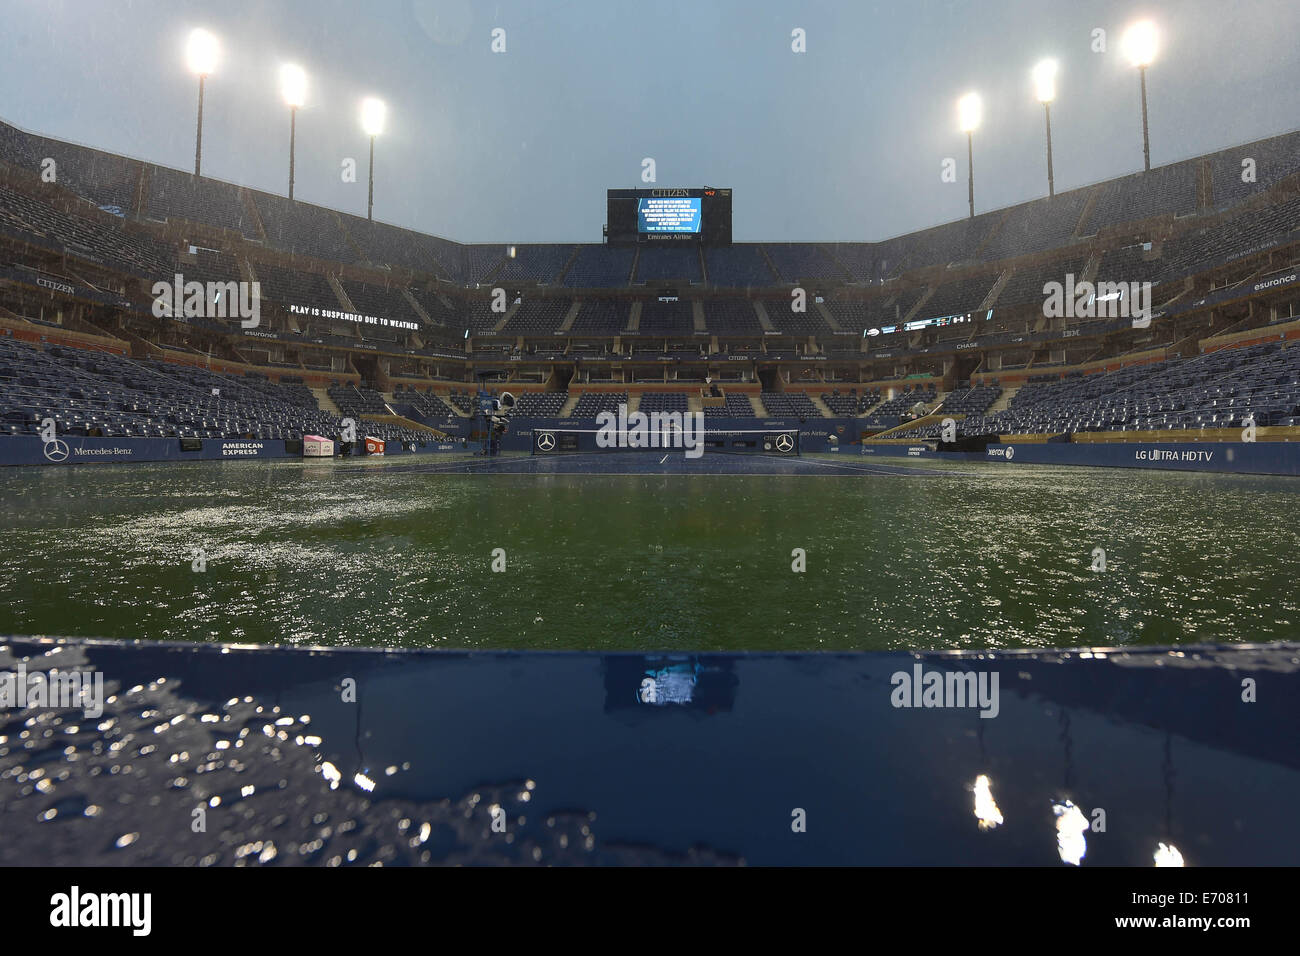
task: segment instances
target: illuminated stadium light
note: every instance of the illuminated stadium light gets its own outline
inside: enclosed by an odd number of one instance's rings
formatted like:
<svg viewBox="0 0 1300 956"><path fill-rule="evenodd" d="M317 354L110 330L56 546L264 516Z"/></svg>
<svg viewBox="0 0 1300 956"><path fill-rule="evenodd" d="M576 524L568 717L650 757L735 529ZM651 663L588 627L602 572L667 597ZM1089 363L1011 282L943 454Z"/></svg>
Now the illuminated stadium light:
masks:
<svg viewBox="0 0 1300 956"><path fill-rule="evenodd" d="M202 77L210 74L215 67L219 51L219 44L217 38L210 32L201 28L195 28L190 34L187 41L186 52L187 63L190 70Z"/></svg>
<svg viewBox="0 0 1300 956"><path fill-rule="evenodd" d="M215 67L219 51L219 44L215 36L203 28L195 28L189 35L186 47L186 57L188 68L199 76L199 90L196 141L195 176L199 176L201 171L201 150L205 80Z"/></svg>
<svg viewBox="0 0 1300 956"><path fill-rule="evenodd" d="M296 127L296 112L305 102L307 79L305 71L295 64L283 64L280 71L281 92L286 104L290 107L291 119L291 127L289 157L289 181L288 198L292 200L294 194Z"/></svg>
<svg viewBox="0 0 1300 956"><path fill-rule="evenodd" d="M305 102L307 83L307 77L305 72L301 67L294 64L286 64L281 67L280 74L281 91L286 104L295 109L302 107Z"/></svg>
<svg viewBox="0 0 1300 956"><path fill-rule="evenodd" d="M982 118L982 101L978 93L971 92L966 94L959 99L958 103L959 123L962 132L971 133L978 127Z"/></svg>
<svg viewBox="0 0 1300 956"><path fill-rule="evenodd" d="M1036 97L1040 102L1049 103L1056 98L1056 78L1058 71L1058 62L1049 58L1037 63L1033 70L1033 76Z"/></svg>
<svg viewBox="0 0 1300 956"><path fill-rule="evenodd" d="M1139 69L1140 79L1144 153L1144 170L1150 171L1149 129L1146 84L1146 69L1153 62L1157 52L1158 42L1157 28L1151 20L1143 20L1132 24L1127 28L1121 39L1121 47L1131 63Z"/></svg>
<svg viewBox="0 0 1300 956"><path fill-rule="evenodd" d="M363 100L361 108L361 120L362 128L370 138L369 186L368 193L368 221L373 221L374 148L376 136L381 134L384 130L386 115L386 106L383 101L373 97Z"/></svg>
<svg viewBox="0 0 1300 956"><path fill-rule="evenodd" d="M1046 138L1049 197L1054 197L1054 179L1051 128L1050 106L1056 95L1056 77L1058 70L1058 62L1052 59L1046 59L1039 62L1032 71L1036 97L1044 105L1046 124Z"/></svg>
<svg viewBox="0 0 1300 956"><path fill-rule="evenodd" d="M973 155L973 132L978 126L982 117L982 101L978 93L970 92L961 97L958 102L959 128L968 135L968 161L969 185L968 189L969 211L970 218L974 218Z"/></svg>
<svg viewBox="0 0 1300 956"><path fill-rule="evenodd" d="M1122 49L1133 65L1143 69L1154 61L1158 46L1157 28L1151 20L1143 20L1130 25L1123 34L1121 42Z"/></svg>
<svg viewBox="0 0 1300 956"><path fill-rule="evenodd" d="M386 117L386 104L381 100L372 97L363 100L361 108L361 122L364 132L369 136L374 137L383 133Z"/></svg>

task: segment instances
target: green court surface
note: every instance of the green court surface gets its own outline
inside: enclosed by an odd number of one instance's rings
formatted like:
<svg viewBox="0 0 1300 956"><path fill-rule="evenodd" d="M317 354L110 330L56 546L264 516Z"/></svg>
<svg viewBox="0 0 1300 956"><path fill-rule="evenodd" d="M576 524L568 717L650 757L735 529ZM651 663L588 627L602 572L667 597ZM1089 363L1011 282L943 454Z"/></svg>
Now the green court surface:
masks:
<svg viewBox="0 0 1300 956"><path fill-rule="evenodd" d="M643 455L598 457L587 473L567 474L572 458L420 459L209 463L14 469L0 473L0 633L325 645L616 650L774 650L1049 647L1295 639L1300 613L1296 576L1300 531L1291 519L1300 487L1292 479L981 464L899 466L831 456L781 460L791 474L675 473L672 463ZM752 456L704 456L723 472Z"/></svg>

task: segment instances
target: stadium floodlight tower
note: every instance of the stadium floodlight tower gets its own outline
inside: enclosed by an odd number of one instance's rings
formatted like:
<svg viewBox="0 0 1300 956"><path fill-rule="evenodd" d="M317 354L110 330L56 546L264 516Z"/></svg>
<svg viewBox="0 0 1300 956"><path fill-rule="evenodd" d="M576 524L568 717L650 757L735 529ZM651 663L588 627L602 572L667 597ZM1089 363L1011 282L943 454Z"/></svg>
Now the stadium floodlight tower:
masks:
<svg viewBox="0 0 1300 956"><path fill-rule="evenodd" d="M961 97L958 102L958 109L960 129L967 134L968 142L968 178L969 190L968 194L970 218L974 219L973 154L973 133L980 123L982 116L982 102L980 96L974 92L970 92Z"/></svg>
<svg viewBox="0 0 1300 956"><path fill-rule="evenodd" d="M1144 169L1150 171L1150 159L1149 136L1146 82L1146 69L1154 61L1158 44L1157 28L1151 20L1141 20L1129 26L1122 37L1122 47L1132 64L1139 68L1140 79L1144 156Z"/></svg>
<svg viewBox="0 0 1300 956"><path fill-rule="evenodd" d="M1050 105L1056 95L1056 78L1058 67L1056 60L1046 59L1034 66L1033 75L1036 97L1044 105L1046 121L1046 139L1049 197L1054 197L1054 183L1050 109Z"/></svg>
<svg viewBox="0 0 1300 956"><path fill-rule="evenodd" d="M186 58L189 69L199 76L199 87L196 144L195 175L200 175L201 167L201 150L205 80L215 67L219 51L219 45L215 36L203 28L195 28L189 35L186 48Z"/></svg>
<svg viewBox="0 0 1300 956"><path fill-rule="evenodd" d="M291 118L291 128L289 152L289 176L288 199L293 200L294 188L296 124L296 112L305 102L307 79L305 72L301 67L291 64L286 64L281 67L280 74L281 91L285 101L290 108Z"/></svg>
<svg viewBox="0 0 1300 956"><path fill-rule="evenodd" d="M386 106L382 100L372 97L363 100L361 111L361 121L363 129L370 139L369 185L368 200L368 221L373 221L374 146L376 136L383 132L386 118Z"/></svg>

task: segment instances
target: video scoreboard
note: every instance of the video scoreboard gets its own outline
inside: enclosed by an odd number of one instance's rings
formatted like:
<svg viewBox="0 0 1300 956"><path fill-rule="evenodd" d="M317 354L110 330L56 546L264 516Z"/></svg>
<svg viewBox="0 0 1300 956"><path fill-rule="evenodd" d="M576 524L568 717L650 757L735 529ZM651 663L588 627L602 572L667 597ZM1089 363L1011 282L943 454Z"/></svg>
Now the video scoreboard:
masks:
<svg viewBox="0 0 1300 956"><path fill-rule="evenodd" d="M711 245L730 245L732 240L732 189L703 187L687 188L612 189L607 191L607 212L606 239L612 244L658 241L694 242Z"/></svg>

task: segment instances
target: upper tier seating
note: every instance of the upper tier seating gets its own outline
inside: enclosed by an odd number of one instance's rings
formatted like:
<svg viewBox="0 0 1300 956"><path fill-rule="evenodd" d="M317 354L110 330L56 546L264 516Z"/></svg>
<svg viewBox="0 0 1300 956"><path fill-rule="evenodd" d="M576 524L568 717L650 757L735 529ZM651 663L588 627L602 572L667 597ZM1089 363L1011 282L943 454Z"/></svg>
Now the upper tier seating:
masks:
<svg viewBox="0 0 1300 956"><path fill-rule="evenodd" d="M637 258L633 283L641 283L652 281L670 281L697 282L702 280L702 271L700 263L700 250L692 244L667 244L662 243L648 245L641 249Z"/></svg>
<svg viewBox="0 0 1300 956"><path fill-rule="evenodd" d="M494 280L500 282L517 280L550 283L554 281L574 253L575 247L571 245L538 245L515 245L513 258L507 250L495 273Z"/></svg>
<svg viewBox="0 0 1300 956"><path fill-rule="evenodd" d="M362 261L364 255L344 234L338 212L311 204L254 191L253 197L265 228L268 243L277 248L334 262L351 263Z"/></svg>
<svg viewBox="0 0 1300 956"><path fill-rule="evenodd" d="M1068 244L1091 194L1092 189L1077 189L1048 198L1021 204L1010 209L997 231L980 250L980 258L986 261L1025 255Z"/></svg>
<svg viewBox="0 0 1300 956"><path fill-rule="evenodd" d="M776 280L776 276L770 267L758 244L739 243L728 247L709 247L704 251L709 284L722 287L770 287Z"/></svg>
<svg viewBox="0 0 1300 956"><path fill-rule="evenodd" d="M573 288L619 287L628 285L636 249L598 245L581 245L576 257L564 276L563 285Z"/></svg>
<svg viewBox="0 0 1300 956"><path fill-rule="evenodd" d="M808 243L764 243L764 250L783 281L792 282L804 280L827 279L843 280L848 278L847 271L817 245Z"/></svg>
<svg viewBox="0 0 1300 956"><path fill-rule="evenodd" d="M463 247L450 241L404 229L380 222L373 222L357 217L341 215L348 234L361 250L365 260L375 264L385 263L436 275L440 278L460 281L463 274Z"/></svg>
<svg viewBox="0 0 1300 956"><path fill-rule="evenodd" d="M716 287L768 287L776 283L847 280L875 284L906 271L944 264L996 260L1035 253L1158 216L1189 216L1203 199L1207 210L1225 210L1300 172L1300 133L1289 133L975 216L884 241L848 243L747 243L704 249L704 274L700 269L700 249L690 245L647 245L638 249L597 244L529 244L512 247L502 244L460 244L269 193L40 136L0 123L0 161L37 181L46 158L57 161L58 187L128 220L187 222L229 230L268 247L336 262L398 265L467 285L485 281L562 282L571 287L624 287L630 282L664 281L707 282ZM1204 194L1198 197L1198 169L1207 170ZM1243 160L1250 162L1253 175L1243 180Z"/></svg>
<svg viewBox="0 0 1300 956"><path fill-rule="evenodd" d="M1080 235L1089 235L1120 224L1139 221L1161 215L1185 215L1195 212L1197 207L1195 167L1190 163L1181 163L1127 176L1100 185L1097 200L1087 221L1080 231Z"/></svg>
<svg viewBox="0 0 1300 956"><path fill-rule="evenodd" d="M101 264L154 281L170 280L174 271L171 267L172 255L153 239L127 230L112 219L89 218L64 212L27 195L0 186L0 232L60 251L66 251L84 260Z"/></svg>
<svg viewBox="0 0 1300 956"><path fill-rule="evenodd" d="M160 221L183 220L235 231L250 239L260 239L255 220L245 205L238 186L162 167L151 167L145 212L146 217Z"/></svg>

